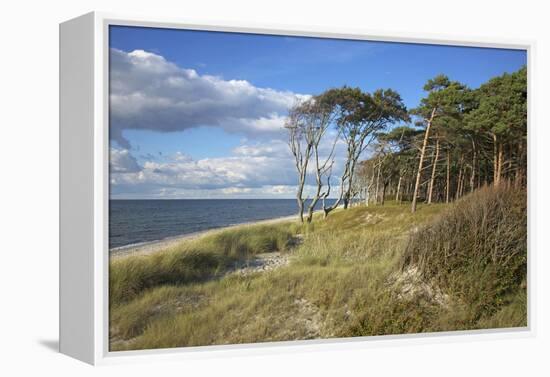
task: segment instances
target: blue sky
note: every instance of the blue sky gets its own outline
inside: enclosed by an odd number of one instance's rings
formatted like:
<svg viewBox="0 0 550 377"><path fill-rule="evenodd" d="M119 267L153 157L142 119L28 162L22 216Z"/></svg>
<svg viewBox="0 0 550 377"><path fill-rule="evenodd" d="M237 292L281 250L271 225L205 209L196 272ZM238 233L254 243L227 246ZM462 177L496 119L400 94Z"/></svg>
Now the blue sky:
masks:
<svg viewBox="0 0 550 377"><path fill-rule="evenodd" d="M113 196L121 198L140 197L159 197L168 193L168 197L236 197L240 195L252 197L277 196L292 197L291 176L279 182L262 179L256 184L247 178L240 182L236 179L230 180L235 190L227 190L223 195L223 178L215 185L177 183L177 179L166 179L167 185L138 182L131 184L130 175L137 175L149 165L161 166L174 163L174 156L184 156L196 166L203 160L215 159L225 162L237 156L246 157L234 151L239 148L275 146L283 154L281 143L285 131L276 127L284 117L285 109L296 95L317 94L331 87L357 86L366 91L389 87L400 93L407 107L414 108L423 96L422 87L427 80L441 73L474 88L492 77L517 70L526 63L526 51L513 50L327 39L130 27L111 27L110 35L112 83L111 118L112 147L131 163L132 169L119 168L120 181L112 180ZM273 186L290 186L282 193L269 191ZM173 175L181 175L179 169Z"/></svg>

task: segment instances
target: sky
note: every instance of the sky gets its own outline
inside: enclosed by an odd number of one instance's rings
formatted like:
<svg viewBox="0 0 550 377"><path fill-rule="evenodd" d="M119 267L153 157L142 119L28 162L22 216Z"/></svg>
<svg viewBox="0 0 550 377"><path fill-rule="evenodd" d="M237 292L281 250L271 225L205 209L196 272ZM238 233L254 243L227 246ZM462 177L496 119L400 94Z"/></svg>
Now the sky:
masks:
<svg viewBox="0 0 550 377"><path fill-rule="evenodd" d="M521 50L497 49L263 35L120 26L110 26L110 198L115 199L267 198L294 198L297 179L283 126L289 106L332 87L351 86L370 92L380 88L397 90L408 108L415 108L424 94L422 87L428 79L442 73L474 89L492 77L516 70L526 64L526 52ZM343 145L337 145L334 179L338 180L338 169L343 163ZM330 150L331 142L328 134L325 150ZM313 186L308 183L306 193L313 191Z"/></svg>

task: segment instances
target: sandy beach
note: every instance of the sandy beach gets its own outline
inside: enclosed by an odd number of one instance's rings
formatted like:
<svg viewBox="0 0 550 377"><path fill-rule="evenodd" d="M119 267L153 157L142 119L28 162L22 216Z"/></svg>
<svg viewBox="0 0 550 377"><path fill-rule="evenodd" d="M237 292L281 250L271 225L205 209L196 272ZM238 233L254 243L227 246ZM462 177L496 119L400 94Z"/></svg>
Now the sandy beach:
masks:
<svg viewBox="0 0 550 377"><path fill-rule="evenodd" d="M185 234L160 240L129 245L110 249L109 252L110 259L136 255L146 255L150 254L173 247L181 243L223 231L245 226L260 225L273 224L288 221L298 220L298 215L290 215L292 216L287 216L251 222L246 222L225 227L216 228L194 233Z"/></svg>

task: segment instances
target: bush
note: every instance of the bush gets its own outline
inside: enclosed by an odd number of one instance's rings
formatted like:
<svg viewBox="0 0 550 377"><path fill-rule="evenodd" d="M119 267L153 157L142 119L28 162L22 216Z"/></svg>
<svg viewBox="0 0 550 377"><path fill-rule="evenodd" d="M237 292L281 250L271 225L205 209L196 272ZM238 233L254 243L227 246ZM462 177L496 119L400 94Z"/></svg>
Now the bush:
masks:
<svg viewBox="0 0 550 377"><path fill-rule="evenodd" d="M448 211L439 216L433 223L412 234L402 260L402 267L417 266L424 277L460 299L469 307L470 318L464 319L472 324L482 317L493 315L506 302L509 295L525 287L527 260L527 226L526 193L525 189L515 189L506 184L483 188L459 201Z"/></svg>

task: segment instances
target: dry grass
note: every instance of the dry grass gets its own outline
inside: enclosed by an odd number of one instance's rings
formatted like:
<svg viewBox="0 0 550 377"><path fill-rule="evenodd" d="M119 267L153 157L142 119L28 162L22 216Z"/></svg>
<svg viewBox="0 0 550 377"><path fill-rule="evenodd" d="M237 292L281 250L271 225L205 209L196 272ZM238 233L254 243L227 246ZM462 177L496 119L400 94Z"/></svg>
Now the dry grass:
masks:
<svg viewBox="0 0 550 377"><path fill-rule="evenodd" d="M257 254L284 250L293 237L293 226L277 225L246 226L218 233L195 240L184 242L171 249L149 255L124 257L110 262L110 307L115 307L134 298L145 290L158 286L187 284L193 282L203 281L224 273L228 269L252 257Z"/></svg>
<svg viewBox="0 0 550 377"><path fill-rule="evenodd" d="M361 207L335 211L326 221L318 217L312 225L303 227L290 223L238 229L216 237L199 239L192 243L147 257L132 257L111 263L111 350L158 348L367 335L394 334L474 328L522 326L525 322L525 291L522 287L521 267L499 272L506 276L507 288L494 295L486 287L497 274L494 269L473 267L469 258L460 259L469 238L476 239L465 224L459 225L460 233L453 233L441 224L453 224L476 208L493 208L495 203L515 203L486 212L486 221L501 223L502 216L509 218L508 209L522 218L515 195L485 192L464 200L448 209L445 205L420 206L417 214L411 214L409 206L389 203L383 206ZM290 264L268 272L243 275L227 272L237 264L257 254L278 250L290 256ZM443 232L448 240L464 237L458 259L451 270L432 246L422 246L436 241L435 232ZM462 287L475 283L466 295L452 282L465 277ZM403 266L417 268L419 276L403 274ZM298 246L292 242L298 232L302 241ZM521 233L515 232L516 245L521 245ZM478 252L484 255L494 249L494 245ZM464 223L478 225L471 217ZM472 301L486 304L472 306ZM499 242L497 247L510 247Z"/></svg>

